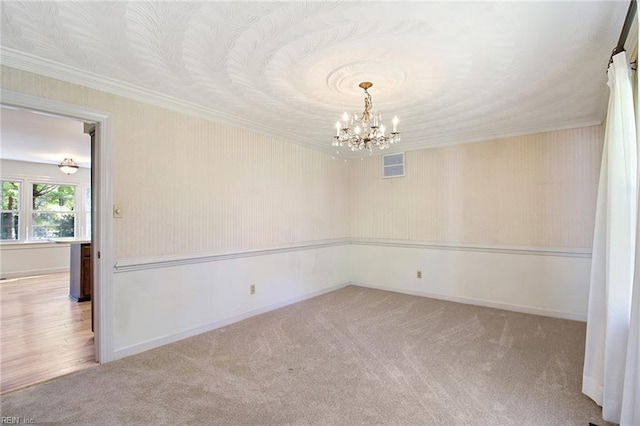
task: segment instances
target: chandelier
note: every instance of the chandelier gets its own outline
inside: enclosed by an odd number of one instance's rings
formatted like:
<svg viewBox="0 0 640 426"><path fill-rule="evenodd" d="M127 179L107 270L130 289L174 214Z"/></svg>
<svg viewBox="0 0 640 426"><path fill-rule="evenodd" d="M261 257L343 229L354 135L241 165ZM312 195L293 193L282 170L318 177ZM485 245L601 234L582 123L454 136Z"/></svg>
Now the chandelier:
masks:
<svg viewBox="0 0 640 426"><path fill-rule="evenodd" d="M367 149L371 152L375 146L380 149L385 149L400 141L400 135L397 129L398 119L395 115L392 122L393 126L393 131L388 135L385 134L386 130L381 118L381 114L373 109L371 97L367 90L374 85L370 82L362 82L358 86L363 89L365 93L364 104L364 110L361 115L355 113L350 117L345 111L341 121L336 122L336 135L333 139L332 146L337 147L347 146L353 151L357 151Z"/></svg>

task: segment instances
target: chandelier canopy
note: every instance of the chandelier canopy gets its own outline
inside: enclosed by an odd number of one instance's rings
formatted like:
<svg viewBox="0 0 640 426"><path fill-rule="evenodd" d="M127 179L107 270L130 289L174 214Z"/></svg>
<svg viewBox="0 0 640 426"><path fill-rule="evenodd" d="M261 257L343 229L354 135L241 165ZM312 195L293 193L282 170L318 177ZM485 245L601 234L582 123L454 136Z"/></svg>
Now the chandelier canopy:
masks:
<svg viewBox="0 0 640 426"><path fill-rule="evenodd" d="M367 149L371 152L375 146L380 149L385 149L400 141L400 135L397 129L398 119L395 115L392 122L393 126L393 131L388 135L385 134L386 130L381 118L381 114L373 109L371 97L367 90L374 85L370 82L363 82L358 85L365 91L364 105L364 110L360 116L358 113L353 113L351 117L345 112L341 121L336 122L336 135L333 139L332 146L337 147L347 146L353 151L357 151Z"/></svg>

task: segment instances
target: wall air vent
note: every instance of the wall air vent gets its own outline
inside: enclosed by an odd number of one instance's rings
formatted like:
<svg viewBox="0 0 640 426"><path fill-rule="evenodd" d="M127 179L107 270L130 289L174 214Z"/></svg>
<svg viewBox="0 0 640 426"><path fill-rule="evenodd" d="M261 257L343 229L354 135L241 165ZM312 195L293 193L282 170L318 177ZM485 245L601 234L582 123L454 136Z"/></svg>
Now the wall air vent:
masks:
<svg viewBox="0 0 640 426"><path fill-rule="evenodd" d="M396 154L391 154L383 155L383 178L401 177L405 176L405 163L404 165L405 153L398 153Z"/></svg>

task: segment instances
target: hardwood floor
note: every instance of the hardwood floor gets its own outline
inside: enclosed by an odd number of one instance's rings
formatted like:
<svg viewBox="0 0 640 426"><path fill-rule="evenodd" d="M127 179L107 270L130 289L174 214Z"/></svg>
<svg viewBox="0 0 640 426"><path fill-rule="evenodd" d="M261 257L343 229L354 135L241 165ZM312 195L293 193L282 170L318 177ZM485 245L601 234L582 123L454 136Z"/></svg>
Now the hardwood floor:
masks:
<svg viewBox="0 0 640 426"><path fill-rule="evenodd" d="M59 273L38 276L0 281L0 393L2 394L72 372L98 365L94 357L94 336L91 330L91 301L77 303L69 299L69 273Z"/></svg>

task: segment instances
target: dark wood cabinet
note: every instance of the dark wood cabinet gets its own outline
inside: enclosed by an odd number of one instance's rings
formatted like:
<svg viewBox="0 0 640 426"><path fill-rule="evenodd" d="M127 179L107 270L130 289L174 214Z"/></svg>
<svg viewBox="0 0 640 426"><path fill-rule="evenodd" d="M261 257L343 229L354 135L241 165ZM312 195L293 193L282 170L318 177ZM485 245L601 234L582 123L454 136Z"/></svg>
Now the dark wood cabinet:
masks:
<svg viewBox="0 0 640 426"><path fill-rule="evenodd" d="M78 243L70 245L70 298L78 302L91 300L92 278L91 243Z"/></svg>

